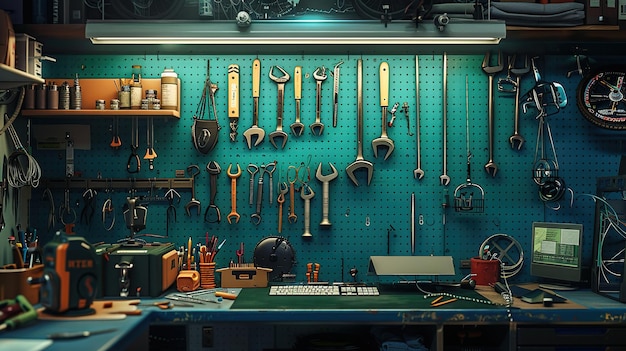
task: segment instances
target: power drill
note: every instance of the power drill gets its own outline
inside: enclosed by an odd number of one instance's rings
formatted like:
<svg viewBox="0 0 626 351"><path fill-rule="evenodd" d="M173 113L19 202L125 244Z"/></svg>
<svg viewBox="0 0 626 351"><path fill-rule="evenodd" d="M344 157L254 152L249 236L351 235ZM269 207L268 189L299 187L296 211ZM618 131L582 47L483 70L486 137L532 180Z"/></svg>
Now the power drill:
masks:
<svg viewBox="0 0 626 351"><path fill-rule="evenodd" d="M41 284L40 291L40 303L46 308L46 312L57 314L83 315L96 313L90 307L96 295L100 277L95 250L83 237L67 234L63 232L57 232L55 236L43 249L42 259L44 266L42 278L27 278L30 284Z"/></svg>

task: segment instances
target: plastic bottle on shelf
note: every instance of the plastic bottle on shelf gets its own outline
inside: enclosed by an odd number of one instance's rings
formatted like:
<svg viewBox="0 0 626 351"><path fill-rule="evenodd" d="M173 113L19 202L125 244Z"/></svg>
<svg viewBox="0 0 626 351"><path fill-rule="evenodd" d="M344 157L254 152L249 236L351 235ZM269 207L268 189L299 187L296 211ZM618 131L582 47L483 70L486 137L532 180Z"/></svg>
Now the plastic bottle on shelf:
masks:
<svg viewBox="0 0 626 351"><path fill-rule="evenodd" d="M163 109L174 110L178 110L178 78L177 74L173 69L169 68L165 68L161 75L161 103L160 108Z"/></svg>

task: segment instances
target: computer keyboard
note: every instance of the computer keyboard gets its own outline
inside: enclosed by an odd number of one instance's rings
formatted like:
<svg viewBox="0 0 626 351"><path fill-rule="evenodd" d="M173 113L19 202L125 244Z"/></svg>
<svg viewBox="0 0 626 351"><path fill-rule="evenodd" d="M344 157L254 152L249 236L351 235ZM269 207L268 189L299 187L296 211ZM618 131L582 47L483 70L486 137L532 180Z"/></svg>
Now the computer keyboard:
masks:
<svg viewBox="0 0 626 351"><path fill-rule="evenodd" d="M276 286L271 286L269 293L270 296L378 296L379 292L378 288L374 286L363 286L341 285L280 285Z"/></svg>

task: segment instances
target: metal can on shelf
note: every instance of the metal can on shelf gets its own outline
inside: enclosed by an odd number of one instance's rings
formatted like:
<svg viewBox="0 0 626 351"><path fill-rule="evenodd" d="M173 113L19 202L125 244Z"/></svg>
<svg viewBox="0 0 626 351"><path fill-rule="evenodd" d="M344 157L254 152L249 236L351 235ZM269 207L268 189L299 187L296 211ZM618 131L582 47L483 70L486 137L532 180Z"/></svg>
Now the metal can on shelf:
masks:
<svg viewBox="0 0 626 351"><path fill-rule="evenodd" d="M155 110L160 110L161 108L161 103L160 99L153 99L152 102L152 109Z"/></svg>
<svg viewBox="0 0 626 351"><path fill-rule="evenodd" d="M46 101L47 99L47 86L44 82L44 84L39 84L35 92L35 108L43 110L46 109L47 105Z"/></svg>
<svg viewBox="0 0 626 351"><path fill-rule="evenodd" d="M99 110L104 110L105 108L105 100L101 99L97 99L95 104L95 108Z"/></svg>
<svg viewBox="0 0 626 351"><path fill-rule="evenodd" d="M57 84L52 83L48 85L47 92L47 109L55 110L58 109L59 105L59 93L57 88Z"/></svg>
<svg viewBox="0 0 626 351"><path fill-rule="evenodd" d="M110 109L113 110L119 110L120 106L120 100L118 99L111 99L110 102Z"/></svg>
<svg viewBox="0 0 626 351"><path fill-rule="evenodd" d="M69 83L66 81L60 86L59 91L59 107L60 109L69 110L70 108L70 88Z"/></svg>

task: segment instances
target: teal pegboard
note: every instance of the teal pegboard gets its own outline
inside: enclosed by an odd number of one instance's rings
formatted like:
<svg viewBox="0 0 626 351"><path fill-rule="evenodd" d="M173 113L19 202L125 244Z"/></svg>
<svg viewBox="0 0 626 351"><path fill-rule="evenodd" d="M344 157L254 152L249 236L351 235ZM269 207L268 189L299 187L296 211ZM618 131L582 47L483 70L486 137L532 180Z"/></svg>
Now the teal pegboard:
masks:
<svg viewBox="0 0 626 351"><path fill-rule="evenodd" d="M205 169L208 162L215 161L221 165L216 202L222 213L222 223L206 223L201 216L184 214L184 205L191 197L190 191L183 192L176 222L167 227L170 240L182 246L190 235L202 242L206 232L228 240L217 262L221 267L236 257L234 252L244 241L247 259L251 259L254 245L266 236L277 235L277 181L286 179L287 167L304 165L301 174L316 192L311 204L311 240L303 239L303 203L297 195L295 207L299 219L293 224L287 222L289 199L284 203L283 232L295 248L298 262L293 271L303 280L306 262L322 263L321 279L334 281L351 279L346 273L352 266L360 270L359 277L365 279L369 255L410 255L411 193L416 193L416 255L453 255L455 262L475 256L483 240L495 233L506 233L517 239L525 249L530 249L529 234L532 220L581 221L590 229L593 222L593 204L578 194L594 192L595 177L615 174L617 159L607 146L610 142L598 137L579 115L574 102L575 90L579 77L565 78L570 68L562 57L548 57L541 61L545 78L562 82L570 96L570 103L561 113L550 117L564 178L575 193L571 207L567 196L558 211L547 206L539 200L531 175L537 128L537 123L532 112L520 116L520 132L527 140L522 150L512 150L508 140L513 130L513 99L511 95L495 91L495 160L500 167L494 178L484 171L488 158L487 99L488 79L481 69L482 55L447 55L448 173L452 179L448 187L441 186L439 180L442 170L442 53L419 54L420 112L422 164L426 176L420 181L412 178L416 165L416 132L415 55L364 56L352 55L280 56L226 55L217 57L201 55L112 55L59 56L55 64L45 63L44 76L71 77L77 73L83 78L128 77L133 64L141 64L144 77L157 77L165 67L173 67L182 81L181 118L155 120L155 171L143 167L137 178L173 177L175 171L196 163L203 170L197 179L196 196L201 200L203 213L209 202L209 176ZM292 74L295 66L303 66L302 121L306 126L303 137L289 136L285 150L277 150L267 141L249 151L241 134L252 125L252 60L260 58L262 70L259 124L268 134L276 128L276 85L268 77L270 66L279 65ZM127 178L125 167L129 153L130 119L121 119L123 147L118 150L109 149L111 121L86 117L78 121L69 119L57 123L88 123L92 125L92 151L76 151L76 167L86 177ZM218 84L216 102L221 130L216 148L208 155L199 154L192 146L190 131L207 72L207 61L210 61L210 79ZM411 137L404 114L398 110L396 124L387 131L397 147L388 161L374 158L370 142L381 134L378 69L383 60L390 65L390 104L408 102ZM359 58L364 62L364 157L374 163L374 174L371 186L354 187L344 170L356 158L356 65ZM455 213L453 205L454 188L466 181L466 92L469 98L469 111L472 181L485 188L485 208L482 214ZM317 67L326 66L328 73L340 61L345 62L341 67L338 126L332 127L332 75L323 83L322 108L323 136L313 136L308 127L315 117L315 82L311 74ZM266 176L261 224L255 225L249 220L256 207L249 204L247 164L266 164L275 161L278 165L274 180L273 204L269 204ZM227 112L227 66L234 63L240 66L240 116L237 142L230 142ZM90 226L79 222L75 231L86 234L90 241L114 241L128 234L119 211L114 230L105 231L97 214ZM331 161L339 171L339 177L330 183L330 228L321 228L322 186L314 177L319 162L328 173ZM226 174L227 165L238 163L244 173L238 180L237 207L242 217L238 224L229 224L224 218L230 211L230 181ZM35 150L46 178L63 177L62 152ZM167 203L149 204L149 223L143 233L165 235ZM286 85L283 127L287 130L295 117L293 78ZM32 224L45 228L46 214L33 211ZM140 155L145 149L145 121L140 121ZM120 212L126 193L117 192L112 195ZM522 81L522 91L526 92L535 83L528 74ZM443 210L443 193L449 193L449 207ZM521 272L520 279L528 279L528 267ZM72 198L80 200L81 191L72 191ZM107 195L100 193L97 200L102 203ZM32 207L38 203L40 197L34 196ZM457 268L459 278L467 273ZM42 119L33 123L52 123ZM506 77L505 71L495 77Z"/></svg>

